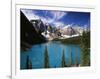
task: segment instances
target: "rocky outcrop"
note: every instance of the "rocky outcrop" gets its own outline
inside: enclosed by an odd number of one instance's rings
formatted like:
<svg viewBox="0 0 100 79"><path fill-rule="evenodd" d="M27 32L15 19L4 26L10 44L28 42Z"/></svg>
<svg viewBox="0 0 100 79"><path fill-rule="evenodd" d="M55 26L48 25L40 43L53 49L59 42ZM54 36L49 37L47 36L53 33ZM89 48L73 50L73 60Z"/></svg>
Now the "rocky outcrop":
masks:
<svg viewBox="0 0 100 79"><path fill-rule="evenodd" d="M41 32L45 31L46 27L45 29L45 26L41 20L42 19L35 19L30 21L33 25L33 26L38 33L43 33Z"/></svg>
<svg viewBox="0 0 100 79"><path fill-rule="evenodd" d="M46 41L45 37L41 35L41 32L36 31L36 30L33 25L27 18L23 13L23 12L20 11L20 31L21 35L20 33L20 38L21 42L20 40L21 44L21 49L27 50L28 49L34 44L36 44L46 42Z"/></svg>
<svg viewBox="0 0 100 79"><path fill-rule="evenodd" d="M65 27L60 30L63 35L67 35L71 36L77 34L75 30L71 27L66 27L68 28Z"/></svg>

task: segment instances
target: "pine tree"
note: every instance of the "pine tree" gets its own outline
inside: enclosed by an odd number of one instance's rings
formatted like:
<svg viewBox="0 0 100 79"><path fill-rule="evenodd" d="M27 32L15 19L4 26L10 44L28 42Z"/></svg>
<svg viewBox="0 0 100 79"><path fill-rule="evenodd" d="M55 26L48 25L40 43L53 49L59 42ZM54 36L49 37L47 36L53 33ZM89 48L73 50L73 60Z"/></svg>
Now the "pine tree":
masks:
<svg viewBox="0 0 100 79"><path fill-rule="evenodd" d="M45 47L44 60L44 68L49 68L49 58L48 53L47 46Z"/></svg>
<svg viewBox="0 0 100 79"><path fill-rule="evenodd" d="M26 65L26 69L32 69L32 63L29 59L29 56L27 56Z"/></svg>
<svg viewBox="0 0 100 79"><path fill-rule="evenodd" d="M81 53L81 66L89 66L90 64L90 49L89 51L90 45L90 32L83 32L81 39L81 48L82 52Z"/></svg>
<svg viewBox="0 0 100 79"><path fill-rule="evenodd" d="M66 66L65 57L64 51L63 49L62 56L62 67L65 67Z"/></svg>
<svg viewBox="0 0 100 79"><path fill-rule="evenodd" d="M76 55L75 66L79 67L77 66L79 66L78 57L78 50L76 48Z"/></svg>
<svg viewBox="0 0 100 79"><path fill-rule="evenodd" d="M72 66L72 52L70 48L69 54L70 52L69 64L69 66Z"/></svg>
<svg viewBox="0 0 100 79"><path fill-rule="evenodd" d="M28 69L29 57L30 56L27 56L26 63L26 69Z"/></svg>

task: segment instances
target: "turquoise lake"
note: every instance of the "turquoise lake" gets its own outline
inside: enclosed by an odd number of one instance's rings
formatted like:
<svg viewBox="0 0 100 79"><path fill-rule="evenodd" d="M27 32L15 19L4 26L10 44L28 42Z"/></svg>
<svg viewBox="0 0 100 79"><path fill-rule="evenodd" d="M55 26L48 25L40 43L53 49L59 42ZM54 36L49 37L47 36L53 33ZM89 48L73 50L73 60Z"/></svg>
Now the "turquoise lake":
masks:
<svg viewBox="0 0 100 79"><path fill-rule="evenodd" d="M65 59L66 66L68 63L69 65L70 58L73 65L77 63L76 62L80 64L81 54L81 49L79 45L73 44L65 44L67 45L60 43L62 42L56 41L52 41L50 42L39 44L33 45L32 48L31 48L27 51L21 51L20 54L20 68L22 69L26 69L26 66L27 56L29 56L29 58L32 63L32 68L35 69L39 69L44 68L44 57L45 49L47 46L48 56L50 57L48 57L50 68L59 68L61 67L62 55L64 49Z"/></svg>

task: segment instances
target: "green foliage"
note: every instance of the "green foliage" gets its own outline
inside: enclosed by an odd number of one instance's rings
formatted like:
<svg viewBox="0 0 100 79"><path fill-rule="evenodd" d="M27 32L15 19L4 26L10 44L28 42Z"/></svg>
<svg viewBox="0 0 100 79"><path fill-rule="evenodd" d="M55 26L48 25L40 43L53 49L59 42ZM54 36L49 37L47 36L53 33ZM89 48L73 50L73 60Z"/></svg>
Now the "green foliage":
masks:
<svg viewBox="0 0 100 79"><path fill-rule="evenodd" d="M63 44L80 44L80 36L76 37L75 37L64 39L62 41Z"/></svg>
<svg viewBox="0 0 100 79"><path fill-rule="evenodd" d="M81 38L81 48L82 52L81 57L81 66L89 66L90 64L90 32L83 32L83 34Z"/></svg>
<svg viewBox="0 0 100 79"><path fill-rule="evenodd" d="M48 53L47 46L45 47L44 60L44 68L49 68L49 58Z"/></svg>
<svg viewBox="0 0 100 79"><path fill-rule="evenodd" d="M83 47L84 45L86 48L90 48L90 32L83 32L81 39L81 43Z"/></svg>
<svg viewBox="0 0 100 79"><path fill-rule="evenodd" d="M82 52L81 61L81 65L84 66L89 66L90 64L90 50L89 52L88 48L84 48L86 47L82 48Z"/></svg>
<svg viewBox="0 0 100 79"><path fill-rule="evenodd" d="M52 41L61 41L61 43L66 44L80 44L80 42L81 36L77 36L77 37L68 38L64 39L59 39L57 38Z"/></svg>

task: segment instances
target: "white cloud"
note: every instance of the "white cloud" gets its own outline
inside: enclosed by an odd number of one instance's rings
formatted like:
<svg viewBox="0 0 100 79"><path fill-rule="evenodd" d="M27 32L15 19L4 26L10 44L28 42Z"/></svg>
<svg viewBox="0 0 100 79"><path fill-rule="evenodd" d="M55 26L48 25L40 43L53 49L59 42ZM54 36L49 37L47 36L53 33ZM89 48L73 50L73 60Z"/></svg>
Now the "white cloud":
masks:
<svg viewBox="0 0 100 79"><path fill-rule="evenodd" d="M44 14L45 16L46 17L41 16L36 13L37 12L30 9L28 11L27 9L23 10L25 9L21 10L29 20L36 19L41 19L44 23L48 23L53 24L57 27L58 26L63 27L61 26L65 26L66 25L62 22L59 22L58 20L65 16L66 13L64 12L50 11L50 13L52 16L52 18L48 16L47 15L48 11L43 13L46 13Z"/></svg>
<svg viewBox="0 0 100 79"><path fill-rule="evenodd" d="M39 16L44 23L51 23L49 24L53 23L52 24L55 22L54 19L47 17L45 17Z"/></svg>
<svg viewBox="0 0 100 79"><path fill-rule="evenodd" d="M30 10L31 9L27 10L27 9L24 10L25 9L21 10L25 15L28 19L28 20L37 19L41 19L44 23L48 23L46 22L51 23L52 21L52 19L50 18L48 18L37 15L36 11ZM47 12L46 11L46 13L47 13Z"/></svg>
<svg viewBox="0 0 100 79"><path fill-rule="evenodd" d="M62 26L66 25L62 22L59 22L58 20L65 16L67 13L58 11L51 11L49 12L52 16L52 19L51 17L47 17L46 15L48 12L45 13L46 19L47 22L50 23L54 24L56 26Z"/></svg>
<svg viewBox="0 0 100 79"><path fill-rule="evenodd" d="M65 16L67 13L63 12L58 11L60 12L56 11L52 11L50 12L52 15L54 20L58 20Z"/></svg>
<svg viewBox="0 0 100 79"><path fill-rule="evenodd" d="M62 22L54 22L54 25L57 27L62 27L66 25Z"/></svg>
<svg viewBox="0 0 100 79"><path fill-rule="evenodd" d="M36 14L35 10L33 13L33 10L28 10L24 9L26 10L21 10L29 20L35 19L39 19L40 17L37 15Z"/></svg>

